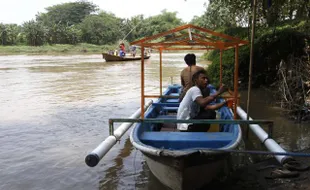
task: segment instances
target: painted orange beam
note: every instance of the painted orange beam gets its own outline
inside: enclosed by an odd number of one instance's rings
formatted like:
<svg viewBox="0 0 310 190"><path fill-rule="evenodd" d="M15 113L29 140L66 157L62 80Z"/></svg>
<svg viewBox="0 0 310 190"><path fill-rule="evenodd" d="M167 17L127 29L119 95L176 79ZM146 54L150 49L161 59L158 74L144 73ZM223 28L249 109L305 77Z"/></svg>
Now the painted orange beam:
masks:
<svg viewBox="0 0 310 190"><path fill-rule="evenodd" d="M196 26L189 24L191 25L187 26L198 30L203 31L207 33L211 34L215 36L222 37L222 38L230 40L244 44L248 44L248 41L240 40L242 39L237 38L224 34L216 32L213 31L208 29Z"/></svg>
<svg viewBox="0 0 310 190"><path fill-rule="evenodd" d="M222 50L228 50L236 47L234 46L229 46L231 47L227 47ZM238 44L239 47L246 45L247 44Z"/></svg>
<svg viewBox="0 0 310 190"><path fill-rule="evenodd" d="M208 42L209 42L211 41L207 41L204 39L193 37L193 41L197 41L201 43ZM218 42L212 42L214 43L218 43ZM222 42L219 42L219 44L220 43Z"/></svg>
<svg viewBox="0 0 310 190"><path fill-rule="evenodd" d="M200 47L187 47L173 48L174 47L170 48L169 47L167 48L163 48L163 50L213 50L218 48L214 48L212 47L213 48L204 47L198 48Z"/></svg>
<svg viewBox="0 0 310 190"><path fill-rule="evenodd" d="M192 36L195 36L200 38L204 40L206 39L213 42L214 42L218 41L214 39L207 36L204 36L204 35L193 32L191 32ZM186 33L182 34L183 37L183 35L187 35L189 34Z"/></svg>
<svg viewBox="0 0 310 190"><path fill-rule="evenodd" d="M137 41L132 42L131 45L136 45L141 44L147 41L148 41L161 37L166 36L166 35L174 33L185 29L189 28L190 25L188 24L189 25L184 25L168 31L157 34L150 37L147 37Z"/></svg>
<svg viewBox="0 0 310 190"><path fill-rule="evenodd" d="M160 42L167 42L177 40L181 40L179 39L183 40L181 38L186 36L188 39L188 34L184 34L180 35L170 38L166 40Z"/></svg>
<svg viewBox="0 0 310 190"><path fill-rule="evenodd" d="M165 43L144 43L142 44L146 47L157 46L167 46L184 45L193 46L197 45L210 46L217 46L217 47L219 46L224 48L224 43L222 42L169 42ZM232 44L230 45L236 45L236 43Z"/></svg>
<svg viewBox="0 0 310 190"><path fill-rule="evenodd" d="M199 37L203 39L205 38L205 39L215 42L213 41L217 41L216 40L206 36L200 35L202 34L192 33L193 36L195 36Z"/></svg>

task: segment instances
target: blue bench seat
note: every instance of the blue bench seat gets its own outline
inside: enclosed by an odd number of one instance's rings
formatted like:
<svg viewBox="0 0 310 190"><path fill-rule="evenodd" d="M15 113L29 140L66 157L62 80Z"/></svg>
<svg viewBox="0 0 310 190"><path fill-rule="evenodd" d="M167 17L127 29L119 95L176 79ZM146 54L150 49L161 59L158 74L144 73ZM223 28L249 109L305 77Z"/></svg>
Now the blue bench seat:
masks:
<svg viewBox="0 0 310 190"><path fill-rule="evenodd" d="M165 106L161 108L165 111L177 111L178 109L178 107L173 107Z"/></svg>
<svg viewBox="0 0 310 190"><path fill-rule="evenodd" d="M171 93L168 95L173 96L179 96L181 94L177 93Z"/></svg>
<svg viewBox="0 0 310 190"><path fill-rule="evenodd" d="M144 144L157 147L157 148L161 148L177 150L192 148L219 148L225 146L231 142L233 138L233 134L224 132L143 132L140 137L140 139Z"/></svg>
<svg viewBox="0 0 310 190"><path fill-rule="evenodd" d="M159 115L155 118L158 119L176 119L176 115Z"/></svg>
<svg viewBox="0 0 310 190"><path fill-rule="evenodd" d="M173 103L179 103L179 99L172 98L174 99L167 99L166 102Z"/></svg>

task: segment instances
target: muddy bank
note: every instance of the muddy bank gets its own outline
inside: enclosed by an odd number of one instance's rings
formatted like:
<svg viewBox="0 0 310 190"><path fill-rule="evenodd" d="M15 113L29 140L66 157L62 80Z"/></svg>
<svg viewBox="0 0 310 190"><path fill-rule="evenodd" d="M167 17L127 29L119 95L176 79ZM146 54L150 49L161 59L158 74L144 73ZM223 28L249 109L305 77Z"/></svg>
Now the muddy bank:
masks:
<svg viewBox="0 0 310 190"><path fill-rule="evenodd" d="M264 189L273 190L306 189L310 189L310 170L302 171L298 171L298 177L286 177L270 179L273 175L275 170L283 168L274 158L271 158L266 160L240 168L230 174L228 178L224 181L214 181L203 189L220 189L243 190L248 189L255 190L259 190ZM300 157L296 157L295 160L301 163L305 166L310 166L310 158ZM310 148L301 152L310 153Z"/></svg>

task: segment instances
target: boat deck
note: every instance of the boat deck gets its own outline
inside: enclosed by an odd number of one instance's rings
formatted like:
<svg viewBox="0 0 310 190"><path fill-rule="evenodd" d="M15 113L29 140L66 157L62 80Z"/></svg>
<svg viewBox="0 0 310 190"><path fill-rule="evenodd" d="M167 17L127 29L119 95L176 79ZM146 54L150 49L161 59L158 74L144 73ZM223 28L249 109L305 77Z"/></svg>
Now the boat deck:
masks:
<svg viewBox="0 0 310 190"><path fill-rule="evenodd" d="M228 147L234 144L239 137L239 130L238 125L233 124L207 124L211 126L207 132L199 132L179 131L177 128L177 123L163 122L165 123L147 123L142 125L138 123L135 132L137 141L143 145L146 145L157 149L178 150L213 148L219 148ZM172 85L164 92L164 96L160 98L155 102L154 101L145 115L145 118L161 120L176 120L177 112L179 104L178 96L179 96L181 87L178 85ZM221 115L220 119L225 119L232 120L232 115L229 109L223 107L218 111Z"/></svg>

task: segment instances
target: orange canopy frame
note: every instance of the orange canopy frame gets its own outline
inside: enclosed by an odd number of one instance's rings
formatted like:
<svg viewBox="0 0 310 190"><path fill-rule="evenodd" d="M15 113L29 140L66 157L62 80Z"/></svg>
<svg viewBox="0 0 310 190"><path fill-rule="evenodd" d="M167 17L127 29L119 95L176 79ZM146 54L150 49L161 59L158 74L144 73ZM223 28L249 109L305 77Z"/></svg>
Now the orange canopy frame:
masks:
<svg viewBox="0 0 310 190"><path fill-rule="evenodd" d="M153 98L162 96L162 52L166 50L166 51L181 50L220 50L220 84L222 84L222 59L223 51L233 48L235 49L234 79L234 91L233 96L236 103L238 96L238 55L239 47L248 44L248 41L247 41L221 33L215 32L211 30L190 24L180 26L165 32L160 33L152 36L146 37L136 41L132 42L131 45L136 45L141 47L141 54L144 55L145 48L150 48L159 50L160 56L160 96L149 95L145 95L144 88L144 56L142 56L141 63L141 117L143 120L145 109L144 111L145 98ZM234 104L233 110L235 119L236 119L236 112L237 104Z"/></svg>

